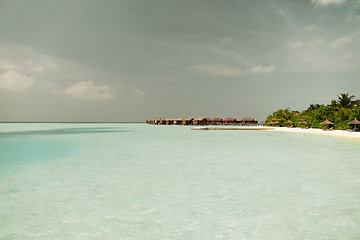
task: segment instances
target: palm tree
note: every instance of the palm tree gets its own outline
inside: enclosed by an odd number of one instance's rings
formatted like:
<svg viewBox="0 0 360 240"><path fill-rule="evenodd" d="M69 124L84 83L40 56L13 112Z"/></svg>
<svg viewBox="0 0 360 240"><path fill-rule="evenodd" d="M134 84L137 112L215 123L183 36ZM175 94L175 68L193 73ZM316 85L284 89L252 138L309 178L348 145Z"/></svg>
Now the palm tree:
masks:
<svg viewBox="0 0 360 240"><path fill-rule="evenodd" d="M341 94L341 96L338 96L338 102L339 106L344 108L348 108L352 107L355 102L355 101L351 100L356 96L352 95L350 97L348 93L345 94Z"/></svg>

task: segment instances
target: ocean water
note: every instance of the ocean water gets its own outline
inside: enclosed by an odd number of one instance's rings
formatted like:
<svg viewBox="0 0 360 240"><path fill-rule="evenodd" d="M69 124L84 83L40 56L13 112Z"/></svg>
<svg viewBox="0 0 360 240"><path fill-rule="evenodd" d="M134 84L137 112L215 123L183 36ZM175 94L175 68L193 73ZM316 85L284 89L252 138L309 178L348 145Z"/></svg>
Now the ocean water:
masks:
<svg viewBox="0 0 360 240"><path fill-rule="evenodd" d="M140 124L2 124L0 126L0 239L47 239L122 239L162 239L206 240L217 239L287 239L343 239L360 239L360 142L324 136L265 131L193 131L187 126L159 126Z"/></svg>

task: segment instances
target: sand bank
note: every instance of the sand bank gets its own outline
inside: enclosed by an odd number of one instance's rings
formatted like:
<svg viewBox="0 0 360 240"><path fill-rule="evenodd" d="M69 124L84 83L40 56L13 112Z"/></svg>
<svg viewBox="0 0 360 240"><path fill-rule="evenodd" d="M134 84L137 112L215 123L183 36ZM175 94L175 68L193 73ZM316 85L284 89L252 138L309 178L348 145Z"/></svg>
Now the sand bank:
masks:
<svg viewBox="0 0 360 240"><path fill-rule="evenodd" d="M308 129L298 128L276 127L272 127L254 126L244 127L238 126L240 127L228 126L201 126L197 127L193 127L192 130L268 130L282 132L291 132L313 134L317 134L343 138L350 139L360 140L360 132L352 132L348 131L340 130L325 131L321 129Z"/></svg>
<svg viewBox="0 0 360 240"><path fill-rule="evenodd" d="M245 127L223 126L214 126L206 127L202 126L200 127L192 127L191 130L273 130L276 129L271 127L253 126Z"/></svg>
<svg viewBox="0 0 360 240"><path fill-rule="evenodd" d="M272 131L287 132L307 133L312 134L319 134L324 135L349 139L353 139L360 140L360 132L353 132L341 130L323 131L325 130L319 129L308 129L296 128L278 127L274 127L276 128L271 128Z"/></svg>

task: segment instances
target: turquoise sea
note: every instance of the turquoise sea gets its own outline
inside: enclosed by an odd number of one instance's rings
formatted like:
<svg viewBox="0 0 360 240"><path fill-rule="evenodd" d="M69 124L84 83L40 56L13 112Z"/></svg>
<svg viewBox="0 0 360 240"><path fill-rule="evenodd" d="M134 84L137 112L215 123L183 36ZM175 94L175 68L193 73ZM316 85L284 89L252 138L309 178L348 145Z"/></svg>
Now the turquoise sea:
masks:
<svg viewBox="0 0 360 240"><path fill-rule="evenodd" d="M14 124L1 123L0 128L0 240L31 239L38 240L47 239L114 239L118 240L173 239L192 240L231 239L235 240L248 239L270 240L289 239L311 239L315 240L332 239L360 239L360 142L315 135L266 131L194 131L184 126L159 126L140 124L71 124L41 123Z"/></svg>

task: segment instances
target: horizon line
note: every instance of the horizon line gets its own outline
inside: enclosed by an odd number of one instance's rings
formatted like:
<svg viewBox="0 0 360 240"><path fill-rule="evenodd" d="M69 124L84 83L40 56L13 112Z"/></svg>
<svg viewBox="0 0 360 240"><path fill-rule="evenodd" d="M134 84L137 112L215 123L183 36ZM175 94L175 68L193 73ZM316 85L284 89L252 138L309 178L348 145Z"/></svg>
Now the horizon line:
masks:
<svg viewBox="0 0 360 240"><path fill-rule="evenodd" d="M0 123L144 123L146 122L134 121L126 121L122 122L118 121L0 121Z"/></svg>

